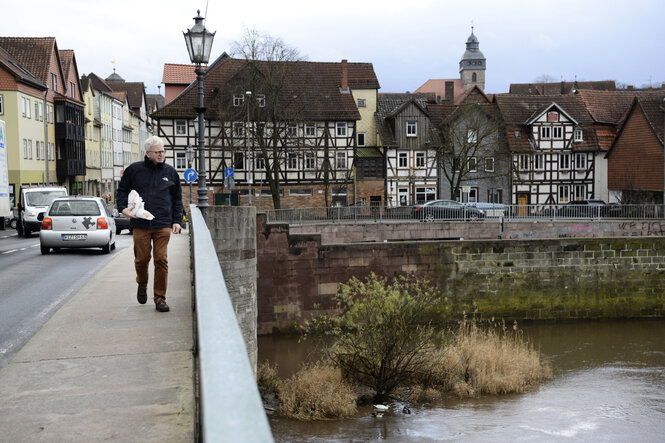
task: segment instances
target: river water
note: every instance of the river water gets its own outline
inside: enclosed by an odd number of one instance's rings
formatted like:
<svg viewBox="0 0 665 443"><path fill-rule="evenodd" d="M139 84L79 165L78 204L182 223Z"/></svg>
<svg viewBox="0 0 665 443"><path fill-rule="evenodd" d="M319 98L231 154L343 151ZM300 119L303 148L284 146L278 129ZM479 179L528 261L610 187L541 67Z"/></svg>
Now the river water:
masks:
<svg viewBox="0 0 665 443"><path fill-rule="evenodd" d="M375 441L398 442L471 441L617 441L665 442L665 320L625 321L532 325L523 326L524 334L551 362L554 369L554 378L530 392L517 395L484 397L475 399L445 398L437 404L423 407L410 407L412 414L401 413L402 405L398 405L381 419L371 416L371 409L363 409L355 419L306 422L283 418L274 412L268 415L276 442L362 442ZM294 372L301 361L315 358L311 343L298 343L296 339L281 337L259 337L259 361L269 360L278 364L280 377L285 377Z"/></svg>

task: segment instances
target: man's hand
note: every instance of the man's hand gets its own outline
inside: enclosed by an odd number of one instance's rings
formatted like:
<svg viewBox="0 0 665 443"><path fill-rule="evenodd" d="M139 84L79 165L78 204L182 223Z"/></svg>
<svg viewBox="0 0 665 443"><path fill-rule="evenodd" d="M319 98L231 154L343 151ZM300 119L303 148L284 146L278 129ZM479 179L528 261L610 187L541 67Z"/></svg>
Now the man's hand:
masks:
<svg viewBox="0 0 665 443"><path fill-rule="evenodd" d="M124 209L123 208L122 212L127 218L134 219L139 218L136 216L131 214L131 212L132 208L128 207Z"/></svg>
<svg viewBox="0 0 665 443"><path fill-rule="evenodd" d="M172 233L175 234L179 234L181 230L181 225L177 223L174 223L172 227Z"/></svg>

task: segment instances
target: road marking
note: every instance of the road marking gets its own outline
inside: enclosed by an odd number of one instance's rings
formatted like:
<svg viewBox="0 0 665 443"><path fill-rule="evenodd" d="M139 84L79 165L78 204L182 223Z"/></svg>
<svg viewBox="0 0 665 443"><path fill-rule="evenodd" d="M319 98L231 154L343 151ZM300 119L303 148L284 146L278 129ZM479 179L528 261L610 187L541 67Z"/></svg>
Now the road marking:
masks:
<svg viewBox="0 0 665 443"><path fill-rule="evenodd" d="M18 249L11 249L13 250L9 250L2 253L3 254L7 254L18 251Z"/></svg>

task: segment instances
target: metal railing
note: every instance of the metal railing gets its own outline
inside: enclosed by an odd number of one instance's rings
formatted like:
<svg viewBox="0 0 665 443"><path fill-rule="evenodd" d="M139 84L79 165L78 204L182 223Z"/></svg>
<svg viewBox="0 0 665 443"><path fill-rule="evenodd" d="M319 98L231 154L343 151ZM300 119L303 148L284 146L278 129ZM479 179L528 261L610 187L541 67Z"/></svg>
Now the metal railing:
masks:
<svg viewBox="0 0 665 443"><path fill-rule="evenodd" d="M201 440L207 442L272 442L273 439L240 328L238 324L210 233L198 208L190 204L191 222L192 271L194 278L199 384L199 425Z"/></svg>
<svg viewBox="0 0 665 443"><path fill-rule="evenodd" d="M488 203L467 203L460 208L428 209L420 205L395 207L387 206L361 205L321 208L302 208L266 210L267 223L307 224L311 223L390 222L413 221L432 221L441 220L445 221L466 220L504 221L565 220L583 219L590 220L613 219L629 219L640 220L665 219L665 205L621 205L617 204L595 205L572 204L554 205L508 205Z"/></svg>

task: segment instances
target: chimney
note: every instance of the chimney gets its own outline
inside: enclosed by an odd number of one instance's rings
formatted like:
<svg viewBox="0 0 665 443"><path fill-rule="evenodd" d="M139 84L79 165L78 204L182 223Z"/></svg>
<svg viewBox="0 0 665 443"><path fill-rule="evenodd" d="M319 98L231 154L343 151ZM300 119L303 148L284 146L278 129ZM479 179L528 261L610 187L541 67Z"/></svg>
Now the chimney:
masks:
<svg viewBox="0 0 665 443"><path fill-rule="evenodd" d="M451 104L454 104L454 82L452 81L446 81L445 84L445 94L444 101Z"/></svg>
<svg viewBox="0 0 665 443"><path fill-rule="evenodd" d="M348 93L348 66L347 59L343 59L341 62L341 80L340 89L343 91L347 91Z"/></svg>

